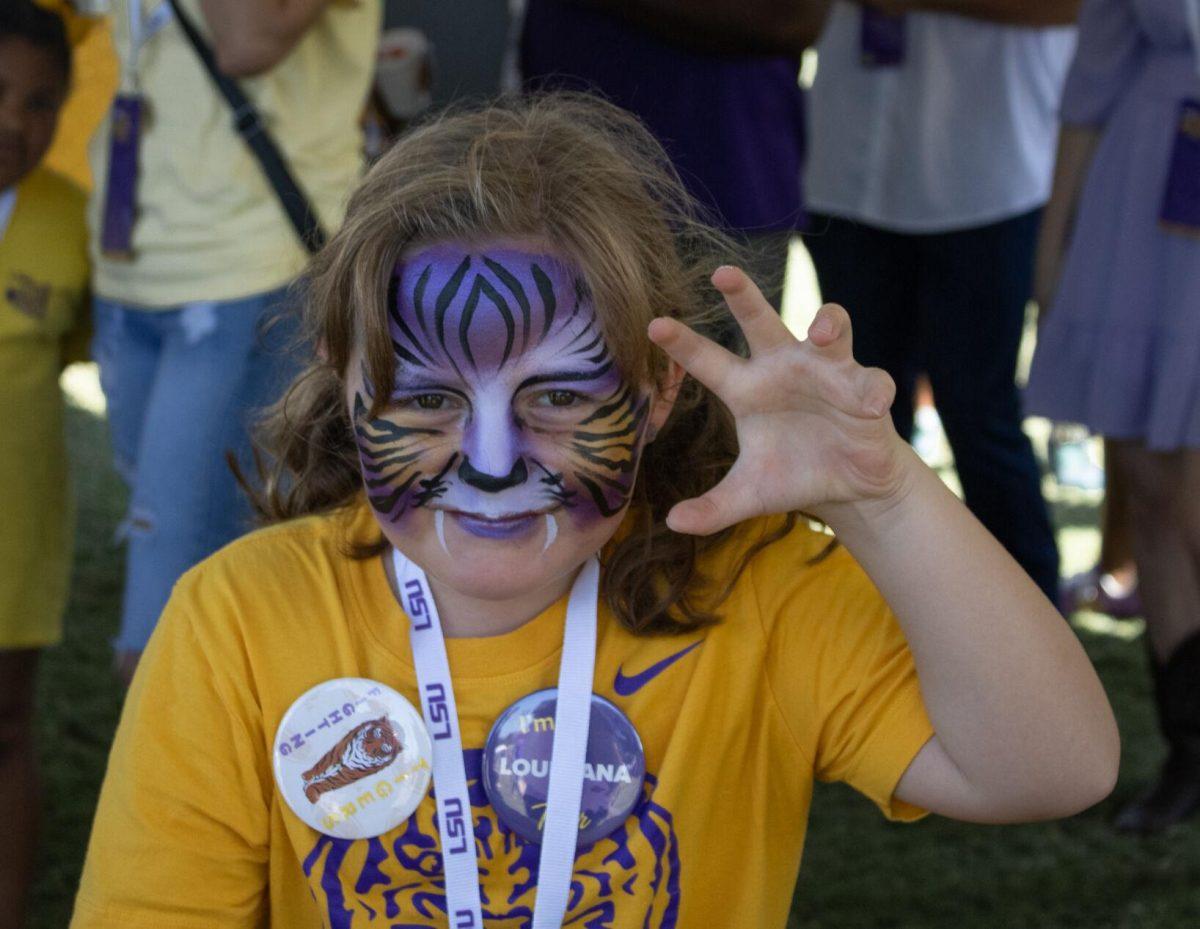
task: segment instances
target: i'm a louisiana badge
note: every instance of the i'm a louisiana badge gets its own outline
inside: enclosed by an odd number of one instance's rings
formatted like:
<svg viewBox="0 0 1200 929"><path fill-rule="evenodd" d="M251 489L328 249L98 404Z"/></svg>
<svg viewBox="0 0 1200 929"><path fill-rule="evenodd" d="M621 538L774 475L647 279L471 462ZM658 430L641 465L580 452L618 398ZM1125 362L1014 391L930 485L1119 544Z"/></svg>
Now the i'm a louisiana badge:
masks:
<svg viewBox="0 0 1200 929"><path fill-rule="evenodd" d="M279 724L274 743L273 764L277 786L288 807L304 822L323 833L337 838L360 839L382 835L410 818L428 791L431 779L432 744L421 715L405 697L386 685L364 678L342 678L323 682L304 693L293 703Z"/></svg>

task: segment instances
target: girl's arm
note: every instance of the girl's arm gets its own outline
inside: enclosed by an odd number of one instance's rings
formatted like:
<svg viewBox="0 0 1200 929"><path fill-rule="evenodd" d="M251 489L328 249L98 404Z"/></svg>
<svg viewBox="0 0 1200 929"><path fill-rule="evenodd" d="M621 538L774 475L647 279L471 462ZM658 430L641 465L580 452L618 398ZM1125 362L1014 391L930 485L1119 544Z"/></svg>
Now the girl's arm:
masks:
<svg viewBox="0 0 1200 929"><path fill-rule="evenodd" d="M737 269L722 268L713 277L747 337L752 357L741 359L671 319L651 323L650 338L727 404L737 421L740 455L725 479L702 497L678 503L667 519L674 530L704 535L757 515L801 509L825 520L873 579L897 615L913 653L925 704L937 734L919 753L897 787L897 798L955 818L998 823L1070 815L1104 798L1115 781L1119 757L1118 731L1103 689L1075 635L1024 572L898 436L888 415L895 387L884 371L859 367L852 357L849 317L842 308L828 304L818 312L805 343L795 340L749 279Z"/></svg>
<svg viewBox="0 0 1200 929"><path fill-rule="evenodd" d="M200 0L201 9L209 27L218 66L222 72L232 77L249 77L269 71L283 60L299 42L305 33L332 0Z"/></svg>
<svg viewBox="0 0 1200 929"><path fill-rule="evenodd" d="M920 751L896 788L897 799L958 819L985 822L1027 821L1073 814L1105 798L1115 783L1119 757L1119 736L1105 693L1075 634L1026 574L926 465L907 446L900 457L902 479L895 493L868 502L830 504L818 512L873 579L898 618L914 657L923 698L937 735ZM827 310L848 338L848 322L840 311Z"/></svg>

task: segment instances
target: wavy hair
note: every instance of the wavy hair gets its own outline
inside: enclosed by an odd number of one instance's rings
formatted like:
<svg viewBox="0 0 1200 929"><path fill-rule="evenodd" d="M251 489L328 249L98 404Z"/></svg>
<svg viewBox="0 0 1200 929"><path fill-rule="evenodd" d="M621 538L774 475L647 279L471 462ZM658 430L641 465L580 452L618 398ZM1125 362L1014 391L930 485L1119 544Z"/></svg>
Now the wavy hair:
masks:
<svg viewBox="0 0 1200 929"><path fill-rule="evenodd" d="M260 438L271 463L254 498L260 513L270 522L345 507L358 500L363 487L342 383L353 351L361 342L367 374L373 383L393 383L396 362L385 311L390 274L406 247L444 239L467 242L516 237L544 240L579 269L591 291L601 326L616 362L631 381L664 386L668 359L644 334L652 317L667 314L714 338L735 327L709 276L717 265L739 259L739 246L713 228L681 183L661 146L632 115L590 95L556 93L502 98L485 105L443 113L408 132L374 165L351 199L343 226L313 261L304 290L303 339L322 348L264 420ZM694 378L681 385L670 420L645 450L623 529L606 549L603 596L621 622L634 633L681 633L718 621L716 610L754 554L790 531L797 517L790 514L750 548L725 578L704 577L700 557L726 542L733 528L703 538L677 534L667 528L664 517L675 503L706 492L726 474L738 454L734 422L728 410ZM353 555L365 558L386 548L382 535L376 543L356 546Z"/></svg>

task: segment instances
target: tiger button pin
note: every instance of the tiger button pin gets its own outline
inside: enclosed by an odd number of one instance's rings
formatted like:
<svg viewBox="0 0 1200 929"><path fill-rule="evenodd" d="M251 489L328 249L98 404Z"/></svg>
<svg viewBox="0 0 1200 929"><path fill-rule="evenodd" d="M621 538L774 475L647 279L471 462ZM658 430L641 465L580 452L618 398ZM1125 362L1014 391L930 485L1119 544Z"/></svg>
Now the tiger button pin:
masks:
<svg viewBox="0 0 1200 929"><path fill-rule="evenodd" d="M432 743L421 715L405 697L386 685L364 678L341 678L320 683L299 697L284 715L274 739L273 764L277 786L288 807L303 821L321 833L338 838L361 839L382 835L411 817L428 791L432 773Z"/></svg>

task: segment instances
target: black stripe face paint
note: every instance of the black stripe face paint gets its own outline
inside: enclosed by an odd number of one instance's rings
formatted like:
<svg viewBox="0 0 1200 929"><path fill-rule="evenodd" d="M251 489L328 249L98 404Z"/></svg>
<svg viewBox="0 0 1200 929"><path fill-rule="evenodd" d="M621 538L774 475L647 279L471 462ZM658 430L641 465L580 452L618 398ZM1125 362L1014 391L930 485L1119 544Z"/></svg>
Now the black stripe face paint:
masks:
<svg viewBox="0 0 1200 929"><path fill-rule="evenodd" d="M441 547L447 551L446 528L450 521L473 539L518 540L536 535L547 548L565 533L591 531L622 513L632 490L651 403L649 391L626 381L608 350L587 288L577 272L553 256L500 247L477 249L443 243L409 256L396 270L389 292L389 328L397 363L395 382L383 388L371 384L364 370L353 400L354 426L367 496L384 526L410 533L415 513L431 511ZM368 415L381 388L388 392L378 416Z"/></svg>

